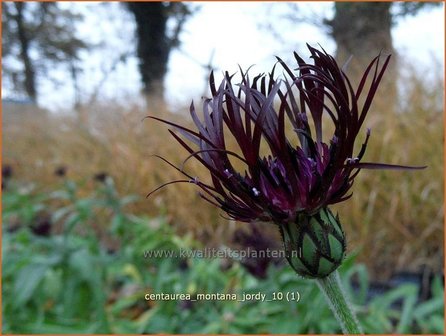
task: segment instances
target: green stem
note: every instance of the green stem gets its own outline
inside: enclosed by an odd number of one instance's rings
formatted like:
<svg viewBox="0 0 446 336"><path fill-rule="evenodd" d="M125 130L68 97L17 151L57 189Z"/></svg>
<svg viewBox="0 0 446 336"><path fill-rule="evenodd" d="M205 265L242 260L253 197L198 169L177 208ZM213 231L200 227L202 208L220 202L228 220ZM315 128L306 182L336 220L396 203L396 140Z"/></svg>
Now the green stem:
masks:
<svg viewBox="0 0 446 336"><path fill-rule="evenodd" d="M344 334L363 334L362 329L343 291L338 272L334 271L326 277L316 280L318 285L324 294L328 302L330 307L341 326L342 330Z"/></svg>

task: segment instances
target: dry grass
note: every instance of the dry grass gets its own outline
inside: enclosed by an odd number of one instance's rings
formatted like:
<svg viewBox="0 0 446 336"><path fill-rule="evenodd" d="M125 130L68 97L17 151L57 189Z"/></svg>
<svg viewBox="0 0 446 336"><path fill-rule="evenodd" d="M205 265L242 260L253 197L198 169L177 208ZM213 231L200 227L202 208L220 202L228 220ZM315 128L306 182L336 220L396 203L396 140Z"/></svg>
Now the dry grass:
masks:
<svg viewBox="0 0 446 336"><path fill-rule="evenodd" d="M134 204L131 209L135 214L146 214L155 216L161 213L165 214L180 233L191 232L205 242L228 243L235 229L241 225L224 220L218 211L199 198L193 185L177 184L164 189L148 200L144 198L147 193L164 182L178 178L179 174L159 160L149 155L160 154L179 164L188 154L177 145L167 132L167 128L153 121L141 121L148 112L135 107L120 107L116 104L109 103L105 106L91 106L82 114L88 118L81 124L71 117L45 114L41 111L9 111L5 106L3 112L3 162L14 167L15 177L22 181L33 182L45 190L51 190L62 182L53 173L55 168L62 165L68 167L68 177L85 181L84 192L96 186L91 177L97 172L106 172L114 178L121 194L138 194L142 196L140 201ZM372 127L372 134L365 160L399 164L428 165L429 169L412 172L390 171L363 171L356 180L353 199L335 207L344 223L350 250L361 248L360 258L377 274L384 275L385 271L403 268L416 269L425 264L438 271L443 267L443 119L442 106L443 84L441 78L426 84L420 82L414 72L403 82L406 95L403 111L390 111L380 93L365 125ZM174 115L165 110L159 112L166 118L188 124L186 109ZM206 176L206 172L192 160L186 165L196 176Z"/></svg>

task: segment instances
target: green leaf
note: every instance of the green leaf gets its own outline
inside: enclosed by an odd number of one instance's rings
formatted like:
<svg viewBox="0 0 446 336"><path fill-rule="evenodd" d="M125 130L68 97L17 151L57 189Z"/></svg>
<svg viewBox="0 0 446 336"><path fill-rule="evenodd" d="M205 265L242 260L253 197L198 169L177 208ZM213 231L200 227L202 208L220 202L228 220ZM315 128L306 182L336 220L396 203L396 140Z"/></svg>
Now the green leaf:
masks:
<svg viewBox="0 0 446 336"><path fill-rule="evenodd" d="M443 314L444 302L444 301L443 297L439 297L437 298L433 298L430 300L422 303L418 305L415 309L413 313L416 318L421 320L437 312L438 313Z"/></svg>
<svg viewBox="0 0 446 336"><path fill-rule="evenodd" d="M73 210L72 206L68 206L55 210L52 214L52 219L54 222L58 222L60 220Z"/></svg>
<svg viewBox="0 0 446 336"><path fill-rule="evenodd" d="M436 277L433 279L432 286L432 293L433 297L444 297L444 293L443 282L440 277Z"/></svg>
<svg viewBox="0 0 446 336"><path fill-rule="evenodd" d="M22 306L31 299L34 293L39 285L45 274L48 269L49 265L47 264L31 264L22 268L18 273L14 287L14 295L16 298L14 305L16 308Z"/></svg>
<svg viewBox="0 0 446 336"><path fill-rule="evenodd" d="M85 334L88 330L86 325L82 324L83 323L75 324L64 325L57 321L53 323L49 324L51 323L35 324L35 323L24 326L23 331L30 334Z"/></svg>
<svg viewBox="0 0 446 336"><path fill-rule="evenodd" d="M410 284L405 284L407 285L402 285L390 291L383 295L378 297L373 301L376 305L378 307L382 310L388 308L391 304L399 299L405 300L408 297L417 295L417 286Z"/></svg>
<svg viewBox="0 0 446 336"><path fill-rule="evenodd" d="M136 195L130 195L123 197L120 202L122 207L126 205L134 202L140 199L140 196Z"/></svg>
<svg viewBox="0 0 446 336"><path fill-rule="evenodd" d="M440 334L444 334L444 316L442 315L433 315L429 320L430 331L429 329L428 332L436 333Z"/></svg>
<svg viewBox="0 0 446 336"><path fill-rule="evenodd" d="M80 279L85 281L89 283L93 290L97 287L100 283L101 268L98 268L95 262L95 258L88 250L84 248L75 252L71 255L69 263L73 270Z"/></svg>
<svg viewBox="0 0 446 336"><path fill-rule="evenodd" d="M413 311L415 304L417 300L417 288L412 288L410 292L407 289L407 294L408 294L405 298L403 302L403 305L401 317L397 327L397 333L406 333L410 331L411 323L412 325L413 315Z"/></svg>
<svg viewBox="0 0 446 336"><path fill-rule="evenodd" d="M349 269L345 272L345 276L343 278L343 285L347 293L349 298L352 298L355 303L362 304L366 303L367 294L369 289L369 279L368 272L364 264L356 264ZM357 275L359 282L359 293L354 293L351 285L352 279L354 275Z"/></svg>

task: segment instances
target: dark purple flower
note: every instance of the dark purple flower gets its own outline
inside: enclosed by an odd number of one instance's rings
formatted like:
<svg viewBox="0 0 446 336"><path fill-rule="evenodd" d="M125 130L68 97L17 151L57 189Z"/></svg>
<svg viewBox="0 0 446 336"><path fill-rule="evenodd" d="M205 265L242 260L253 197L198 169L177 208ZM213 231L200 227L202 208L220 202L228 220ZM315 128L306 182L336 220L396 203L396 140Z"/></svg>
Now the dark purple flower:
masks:
<svg viewBox="0 0 446 336"><path fill-rule="evenodd" d="M376 57L367 68L356 91L333 57L308 45L314 64L308 64L295 53L298 66L296 75L282 60L277 58L290 79L280 80L274 79L274 68L269 76L259 75L250 81L248 74L241 71L242 81L235 89L232 83L232 77L227 72L219 87L215 85L213 73L210 77L210 86L212 98L204 100L203 107L204 121L200 120L192 103L190 110L197 131L154 117L149 117L175 127L182 137L169 130L176 140L190 152L190 156L195 158L208 169L211 175L212 184L206 184L181 170L189 179L184 181L194 183L202 189L201 197L223 209L231 218L245 222L258 221L272 221L276 223L293 221L299 213L314 214L325 206L347 200L352 194L347 194L360 168L412 168L407 167L365 162L361 162L370 134L368 129L365 141L359 153L353 154L354 144L390 58L386 56L383 66L379 65L380 56ZM328 144L323 141L323 119L325 113L330 118L335 130ZM229 131L236 141L240 150L238 153L228 150L225 130ZM286 127L288 123L292 125L298 144L294 146L292 137L287 137ZM231 159L239 160L246 166L243 171L234 168ZM269 153L261 154L260 149L262 140L269 146ZM365 91L367 78L371 78L367 93ZM364 104L358 102L365 95ZM309 126L314 123L314 130Z"/></svg>
<svg viewBox="0 0 446 336"><path fill-rule="evenodd" d="M360 169L413 169L409 167L366 162L362 161L371 132L367 130L365 141L358 154L353 152L355 142L391 56L386 56L382 65L380 56L375 57L365 71L356 90L334 59L324 51L308 46L314 64L307 63L295 53L298 68L294 72L278 57L278 64L284 69L286 79L278 79L274 76L275 66L269 75L259 75L250 80L248 73L241 70L242 81L235 87L232 83L233 76L226 73L222 82L217 87L212 73L210 77L211 98L203 100L203 121L198 117L193 102L189 109L196 127L196 131L156 117L150 117L174 127L178 133L169 130L172 136L191 154L185 161L193 157L209 170L212 183L207 184L189 174L162 158L166 162L183 173L188 179L166 183L188 182L196 184L202 190L200 194L207 201L221 208L230 218L244 222L269 221L278 225L284 237L285 245L290 244L298 238L287 239L290 223L299 228L300 252L306 232L314 244L328 247L319 249L316 262L306 265L306 270L302 274L312 276L320 266L319 260L324 257L337 267L343 257L345 248L344 236L339 223L335 224L335 230L324 225L331 220L337 221L328 209L328 205L341 202L351 197L350 189ZM330 256L330 239L308 233L303 227L311 226L315 231L314 224L333 236L340 244L336 262ZM324 142L322 133L327 123L332 123L334 132L328 142ZM233 137L239 148L235 151L227 150L228 137ZM244 169L235 169L234 160L240 161ZM286 247L289 252L295 247Z"/></svg>
<svg viewBox="0 0 446 336"><path fill-rule="evenodd" d="M94 174L93 179L96 181L103 183L105 183L107 178L109 175L105 172L97 172L99 173Z"/></svg>
<svg viewBox="0 0 446 336"><path fill-rule="evenodd" d="M57 167L54 171L54 175L58 176L59 177L65 177L67 173L67 167L65 166L61 166Z"/></svg>
<svg viewBox="0 0 446 336"><path fill-rule="evenodd" d="M10 165L7 164L2 166L2 178L5 180L7 180L11 178L13 174L13 167Z"/></svg>

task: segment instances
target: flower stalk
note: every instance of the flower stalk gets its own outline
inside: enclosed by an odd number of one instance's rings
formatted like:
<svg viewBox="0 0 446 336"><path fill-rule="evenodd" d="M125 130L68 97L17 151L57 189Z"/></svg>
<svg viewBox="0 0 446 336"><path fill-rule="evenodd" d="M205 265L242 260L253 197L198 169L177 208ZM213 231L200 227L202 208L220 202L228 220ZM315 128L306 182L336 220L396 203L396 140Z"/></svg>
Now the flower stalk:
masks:
<svg viewBox="0 0 446 336"><path fill-rule="evenodd" d="M344 334L364 334L361 327L343 290L338 271L335 271L325 277L317 279L316 282L326 298L326 299L329 304L330 308L338 321Z"/></svg>

